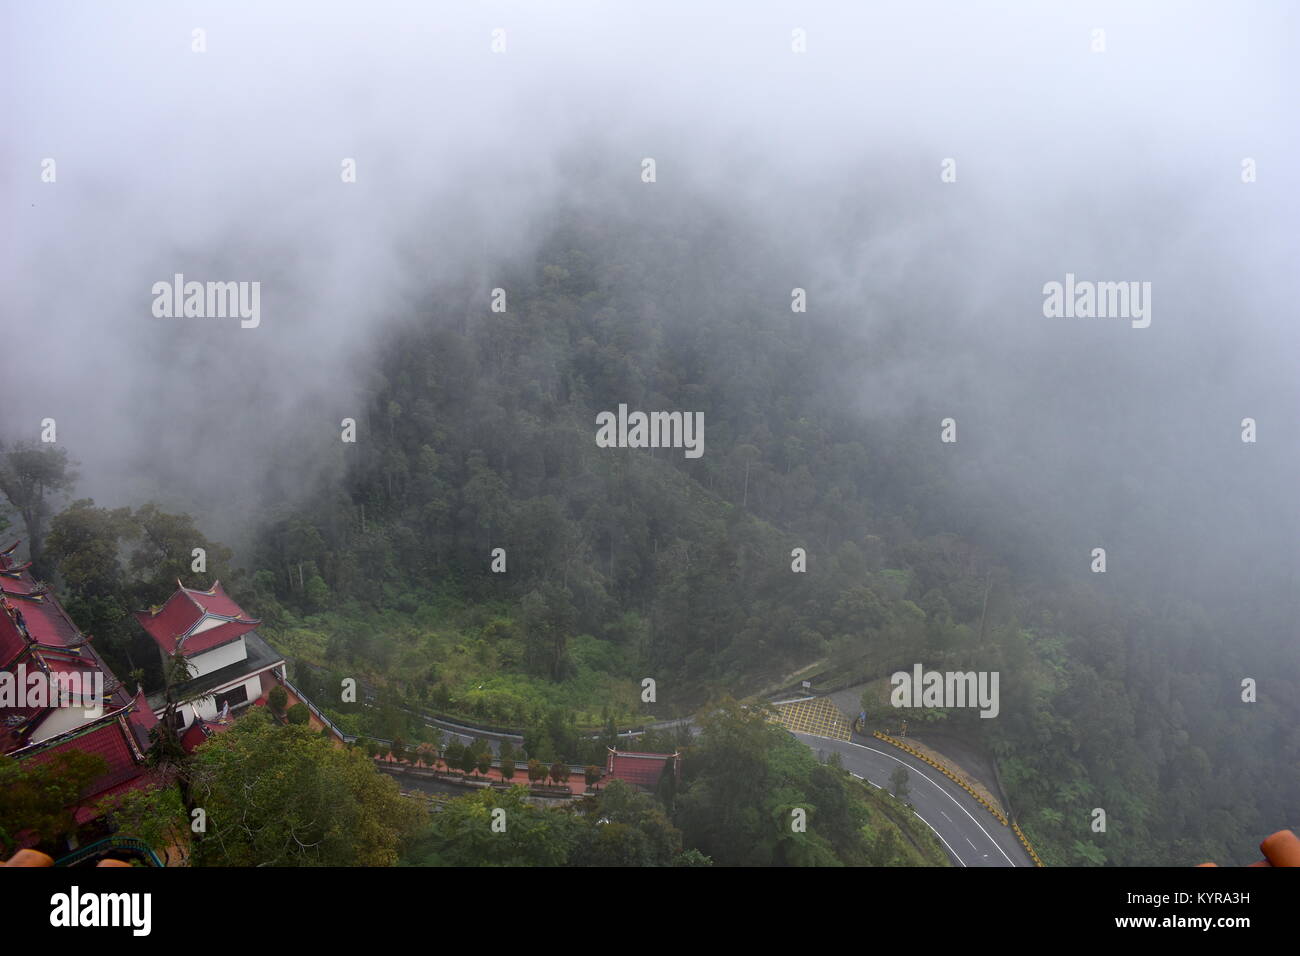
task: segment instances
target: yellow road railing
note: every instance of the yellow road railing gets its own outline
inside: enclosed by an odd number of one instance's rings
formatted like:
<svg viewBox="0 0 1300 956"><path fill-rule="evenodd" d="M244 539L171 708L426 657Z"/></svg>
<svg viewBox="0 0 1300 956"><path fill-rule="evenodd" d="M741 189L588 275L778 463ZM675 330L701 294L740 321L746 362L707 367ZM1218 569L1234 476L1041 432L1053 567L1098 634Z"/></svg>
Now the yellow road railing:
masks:
<svg viewBox="0 0 1300 956"><path fill-rule="evenodd" d="M1019 826L1014 821L1011 825L1013 830L1037 867L1044 867L1045 865L1036 852Z"/></svg>
<svg viewBox="0 0 1300 956"><path fill-rule="evenodd" d="M1003 812L977 792L966 782L945 766L907 744L879 731L874 731L873 736L902 750L923 761L942 773L969 793L1004 826L1010 825ZM1024 838L1020 836L1023 843Z"/></svg>

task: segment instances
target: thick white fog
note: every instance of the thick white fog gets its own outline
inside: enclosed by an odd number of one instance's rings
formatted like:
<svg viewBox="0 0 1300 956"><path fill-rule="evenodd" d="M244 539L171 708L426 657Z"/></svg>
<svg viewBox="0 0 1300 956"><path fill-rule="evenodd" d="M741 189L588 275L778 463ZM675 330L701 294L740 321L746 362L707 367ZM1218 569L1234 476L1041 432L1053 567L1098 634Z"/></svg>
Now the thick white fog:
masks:
<svg viewBox="0 0 1300 956"><path fill-rule="evenodd" d="M827 354L827 379L856 381L863 420L959 419L963 445L947 464L970 476L971 502L948 502L949 511L997 516L1014 552L1016 513L1037 508L1062 531L1128 545L1131 563L1190 560L1187 547L1220 549L1203 560L1294 575L1296 436L1300 431L1295 294L1300 13L1292 3L1256 4L1229 19L1213 4L661 4L222 4L9 4L2 14L4 251L0 287L5 329L0 437L30 441L49 417L83 473L78 492L110 505L155 499L193 512L213 535L236 543L270 471L291 488L328 456L313 435L357 410L369 352L392 319L415 316L446 289L488 289L502 262L525 261L558 210L577 207L634 222L644 202L643 157L657 161L656 204L670 215L718 215L719 226L788 272L772 276L773 311L785 310L792 285L809 289L809 320L856 329L873 359L863 367ZM150 287L179 273L193 279L261 281L261 323L154 317ZM1044 317L1042 286L1071 274L1085 280L1151 282L1150 327L1120 319ZM1124 541L1129 515L1162 513L1165 540ZM1259 443L1243 447L1239 421L1257 419ZM793 30L805 30L806 53L792 52ZM356 183L341 181L344 161L355 160Z"/></svg>

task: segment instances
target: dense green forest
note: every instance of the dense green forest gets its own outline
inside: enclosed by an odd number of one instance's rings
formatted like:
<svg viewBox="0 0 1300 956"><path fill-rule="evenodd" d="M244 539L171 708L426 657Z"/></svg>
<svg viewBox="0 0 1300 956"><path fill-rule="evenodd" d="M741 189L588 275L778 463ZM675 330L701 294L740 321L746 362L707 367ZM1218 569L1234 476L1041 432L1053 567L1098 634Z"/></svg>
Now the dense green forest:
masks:
<svg viewBox="0 0 1300 956"><path fill-rule="evenodd" d="M801 669L843 686L913 665L1001 672L1001 714L991 721L966 710L921 714L995 755L1013 810L1048 864L1173 864L1250 860L1259 836L1293 822L1300 785L1300 689L1283 606L1245 598L1202 607L1184 593L1145 591L1062 573L1031 508L1012 518L964 512L955 473L939 461L938 423L904 410L890 421L858 414L854 383L891 361L890 325L871 344L821 316L791 314L789 291L736 225L654 223L636 230L617 220L574 212L539 248L489 283L507 290L507 311L491 312L489 287L449 288L397 318L376 349L361 405L331 409L314 423L328 466L298 488L289 463L271 463L252 550L236 557L209 541L209 577L221 577L295 666L295 678L352 732L417 741L426 733L409 712L423 710L526 730L536 748L584 760L582 731L694 712L723 698L777 686ZM53 519L47 557L67 588L69 612L102 637L116 666L146 668L127 611L160 600L187 568L194 528L156 508L108 510L83 500ZM704 412L705 455L691 460L675 449L598 449L593 440L597 413L619 407ZM467 851L448 833L428 835L413 859L450 863ZM336 703L340 677L357 676L376 698L375 708ZM691 835L693 807L728 797L701 789L680 805L674 826ZM740 850L700 832L689 843L717 862ZM1256 704L1241 703L1237 674L1271 681ZM575 859L601 850L576 835L559 841ZM846 863L880 859L870 848L838 849ZM339 418L356 418L358 441L339 442ZM1107 808L1108 833L1089 831L1092 808ZM807 573L792 573L792 549L807 549ZM678 838L656 831L642 852L663 862L653 843ZM630 805L627 826L640 827L651 810ZM495 548L505 549L505 573L490 569ZM645 677L655 680L655 702L640 697Z"/></svg>

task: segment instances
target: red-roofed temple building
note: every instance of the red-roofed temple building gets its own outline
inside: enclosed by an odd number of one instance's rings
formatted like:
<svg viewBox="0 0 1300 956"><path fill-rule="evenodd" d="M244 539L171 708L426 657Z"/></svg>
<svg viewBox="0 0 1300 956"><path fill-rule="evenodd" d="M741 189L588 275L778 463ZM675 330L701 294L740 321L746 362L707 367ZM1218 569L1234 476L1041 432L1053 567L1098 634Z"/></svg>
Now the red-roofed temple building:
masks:
<svg viewBox="0 0 1300 956"><path fill-rule="evenodd" d="M213 724L250 705L264 701L272 688L285 681L285 661L254 630L261 621L248 617L217 581L208 591L187 588L178 581L178 590L160 607L136 613L136 618L157 645L164 660L178 651L183 652L191 668L191 679L175 689L178 699L201 695L195 702L178 707L179 730L184 731L188 750L208 736L188 733L197 724ZM160 718L167 707L164 693L151 694L149 701Z"/></svg>
<svg viewBox="0 0 1300 956"><path fill-rule="evenodd" d="M670 768L676 779L680 783L681 766L680 753L664 754L618 751L612 748L608 748L606 776L619 779L625 782L652 790L656 788L666 768Z"/></svg>
<svg viewBox="0 0 1300 956"><path fill-rule="evenodd" d="M158 720L142 693L128 692L95 651L89 637L83 636L45 585L35 582L27 568L12 559L17 543L0 553L0 753L22 760L44 764L63 751L78 751L102 756L107 769L84 793L74 816L80 825L96 818L95 803L130 790L158 785L158 775L145 765L144 755L151 744L149 733ZM38 695L36 684L45 685Z"/></svg>
<svg viewBox="0 0 1300 956"><path fill-rule="evenodd" d="M167 711L166 694L127 690L93 648L91 637L82 634L50 591L13 558L17 543L0 552L0 754L35 763L46 763L65 750L102 756L107 766L104 774L91 783L76 805L76 823L89 824L99 816L95 806L107 797L165 782L146 764L145 755L153 742L150 733ZM177 590L162 606L135 614L138 621L153 640L164 660L181 650L190 666L190 678L173 689L179 705L176 716L183 746L188 752L227 728L241 709L266 703L272 688L284 685L289 702L302 701L311 711L310 727L327 727L341 740L341 733L286 680L285 660L256 633L257 625L216 582L206 592L179 584ZM29 692L37 684L41 694Z"/></svg>

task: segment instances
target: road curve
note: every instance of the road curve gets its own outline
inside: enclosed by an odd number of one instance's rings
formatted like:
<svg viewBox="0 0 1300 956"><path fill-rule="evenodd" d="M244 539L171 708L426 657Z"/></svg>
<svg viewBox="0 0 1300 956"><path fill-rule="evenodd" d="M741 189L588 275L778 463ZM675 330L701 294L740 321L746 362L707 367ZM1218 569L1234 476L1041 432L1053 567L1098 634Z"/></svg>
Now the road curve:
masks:
<svg viewBox="0 0 1300 956"><path fill-rule="evenodd" d="M910 801L918 818L935 832L951 857L958 866L1033 866L1032 862L1011 829L1003 826L964 790L922 762L871 737L848 741L792 731L795 737L823 757L831 751L840 753L845 769L876 786L889 789L890 776L900 763L909 770ZM508 739L518 747L523 738L515 734L488 731L459 724L427 714L418 714L428 725L441 729L449 740L456 739L465 745L477 737L485 738L495 753L501 740ZM663 728L693 721L686 717L653 725ZM636 738L639 731L619 733L620 738Z"/></svg>
<svg viewBox="0 0 1300 956"><path fill-rule="evenodd" d="M1032 862L1012 830L1003 826L963 789L922 762L872 738L870 743L847 741L792 731L794 736L823 757L833 751L840 754L845 769L878 787L889 789L890 776L899 764L909 771L909 800L919 818L936 833L955 863L964 867L987 866L1033 866Z"/></svg>

